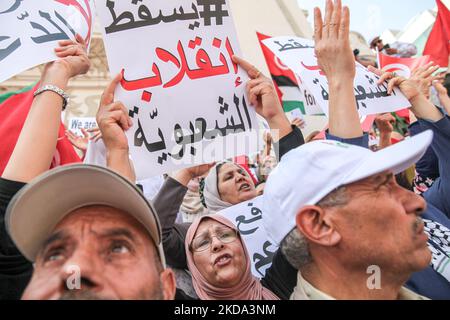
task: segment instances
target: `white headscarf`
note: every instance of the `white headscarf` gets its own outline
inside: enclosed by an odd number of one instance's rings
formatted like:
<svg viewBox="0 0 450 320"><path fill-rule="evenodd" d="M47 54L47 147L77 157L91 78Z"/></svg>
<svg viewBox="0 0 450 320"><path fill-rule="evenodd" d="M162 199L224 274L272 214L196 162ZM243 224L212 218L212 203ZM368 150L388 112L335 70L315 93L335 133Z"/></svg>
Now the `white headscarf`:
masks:
<svg viewBox="0 0 450 320"><path fill-rule="evenodd" d="M219 168L223 165L227 163L232 163L234 162L224 161L226 162L221 162L215 165L210 171L204 182L204 186L203 193L204 201L210 214L214 214L233 205L220 199L220 195L218 189L218 174Z"/></svg>

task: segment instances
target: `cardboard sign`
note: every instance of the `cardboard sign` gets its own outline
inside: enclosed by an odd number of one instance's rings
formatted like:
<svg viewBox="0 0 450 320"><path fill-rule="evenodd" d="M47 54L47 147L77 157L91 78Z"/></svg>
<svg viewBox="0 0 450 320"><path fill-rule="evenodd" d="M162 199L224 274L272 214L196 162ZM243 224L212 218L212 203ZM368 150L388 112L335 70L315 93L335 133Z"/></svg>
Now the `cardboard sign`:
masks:
<svg viewBox="0 0 450 320"><path fill-rule="evenodd" d="M36 1L14 0L1 0L0 5L0 83L28 69L57 59L54 50L58 45L58 41L70 39L74 40L76 33L81 34L89 45L91 39L94 11L93 0L42 0Z"/></svg>
<svg viewBox="0 0 450 320"><path fill-rule="evenodd" d="M267 270L272 264L272 260L278 248L266 239L268 239L267 233L262 222L262 218L263 214L262 209L262 196L250 200L231 207L217 213L227 218L235 224L247 248L251 261L253 275L259 278L263 278Z"/></svg>
<svg viewBox="0 0 450 320"><path fill-rule="evenodd" d="M314 42L310 40L294 37L277 37L264 40L263 42L282 62L296 73L303 80L304 84L314 96L318 105L323 109L324 113L328 115L329 99L329 90L327 78L318 65L317 59L314 52ZM361 116L395 111L410 107L410 103L400 91L397 87L392 95L388 95L387 82L377 86L378 76L370 72L357 62L356 67L356 75L354 85L355 99L356 97L358 111Z"/></svg>
<svg viewBox="0 0 450 320"><path fill-rule="evenodd" d="M140 179L191 166L220 160L256 151L256 135L249 134L258 127L254 109L248 104L245 92L246 73L232 61L232 56L240 52L228 2L224 0L177 0L131 1L95 0L102 25L110 69L113 74L122 73L124 78L114 97L126 105L134 124L127 134L137 174Z"/></svg>

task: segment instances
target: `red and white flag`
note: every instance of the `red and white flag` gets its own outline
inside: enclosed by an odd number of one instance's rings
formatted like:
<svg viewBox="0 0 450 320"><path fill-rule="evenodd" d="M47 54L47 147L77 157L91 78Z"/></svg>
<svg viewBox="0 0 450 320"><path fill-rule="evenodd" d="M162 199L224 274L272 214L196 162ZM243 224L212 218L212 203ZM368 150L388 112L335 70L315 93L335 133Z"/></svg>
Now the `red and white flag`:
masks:
<svg viewBox="0 0 450 320"><path fill-rule="evenodd" d="M7 164L16 144L32 104L33 100L33 94L39 86L39 83L32 88L30 86L27 90L19 92L10 96L5 100L0 95L0 134L1 138L0 149L0 174L2 174ZM74 149L70 142L65 135L65 128L62 122L59 129L58 140L54 156L50 168L72 163L79 163L81 160ZM29 148L33 148L32 144ZM46 125L42 124L43 128Z"/></svg>
<svg viewBox="0 0 450 320"><path fill-rule="evenodd" d="M385 55L381 53L377 53L379 54L379 60L380 66L383 71L391 72L395 72L399 75L408 78L411 76L412 71L420 67L425 65L431 61L431 57L427 55L422 57L414 58L402 58Z"/></svg>

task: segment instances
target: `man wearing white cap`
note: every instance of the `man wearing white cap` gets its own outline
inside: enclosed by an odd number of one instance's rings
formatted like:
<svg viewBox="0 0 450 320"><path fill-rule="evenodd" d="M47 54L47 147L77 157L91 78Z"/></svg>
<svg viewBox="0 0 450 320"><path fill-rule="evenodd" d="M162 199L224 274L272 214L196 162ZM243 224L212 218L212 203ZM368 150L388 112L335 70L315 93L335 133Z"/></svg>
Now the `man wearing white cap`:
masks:
<svg viewBox="0 0 450 320"><path fill-rule="evenodd" d="M426 235L421 215L442 228L443 233L448 220L442 211L432 205L428 206L424 199L399 186L393 175L408 168L421 158L432 141L433 133L428 131L411 139L376 153L364 148L335 141L312 142L287 153L267 181L264 197L264 224L271 242L280 246L285 257L298 271L297 285L291 299L424 299L424 297L405 288L404 284L421 270L427 271L423 278L435 286L439 286L436 296L440 298L450 297L446 278L445 254L441 254L442 273L430 267L431 258L430 245L444 251L445 247L436 234ZM349 13L346 7L342 12L339 0L336 6L327 0L327 11L324 25L319 10L315 11L315 30L316 52L320 66L327 76L330 87L330 108L350 95L354 76L348 35ZM450 132L450 120L442 115L420 92L413 81L381 74L380 81L389 80L389 89L397 85L411 102L413 111L422 125L435 133L434 147L438 153L449 146ZM354 100L341 105L350 113L347 118L358 117ZM419 280L414 290L419 293L430 292ZM443 181L441 190L435 193L437 197L445 196L447 181ZM349 122L342 121L342 126L349 127ZM299 190L299 180L305 187ZM436 257L433 252L433 264Z"/></svg>
<svg viewBox="0 0 450 320"><path fill-rule="evenodd" d="M286 154L268 180L264 196L265 210L264 223L273 243L279 244L288 261L299 270L297 286L291 298L298 299L400 299L421 298L402 287L412 274L427 267L431 258L427 245L427 238L420 217L426 206L423 199L401 187L395 181L394 174L401 172L410 166L421 157L431 142L432 135L429 131L414 138L376 153L364 148L333 141L317 141L298 148ZM371 267L379 271L381 287L368 285ZM288 187L294 185L301 180L306 188Z"/></svg>

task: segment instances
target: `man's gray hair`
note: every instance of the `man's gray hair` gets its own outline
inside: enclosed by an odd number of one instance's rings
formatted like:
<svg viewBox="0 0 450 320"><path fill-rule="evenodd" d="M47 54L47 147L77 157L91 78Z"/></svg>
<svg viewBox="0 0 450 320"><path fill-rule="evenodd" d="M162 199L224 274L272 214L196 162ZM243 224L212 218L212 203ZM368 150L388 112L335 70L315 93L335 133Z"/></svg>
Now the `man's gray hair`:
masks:
<svg viewBox="0 0 450 320"><path fill-rule="evenodd" d="M305 237L301 234L299 230L295 227L283 240L281 244L281 249L282 253L290 264L297 270L299 270L306 265L312 262L312 258L309 251L308 244Z"/></svg>
<svg viewBox="0 0 450 320"><path fill-rule="evenodd" d="M283 254L287 260L295 269L299 270L313 261L311 256L306 238L305 238L295 226L288 234L281 243L280 247ZM333 207L346 205L349 201L349 198L344 187L340 187L330 193L316 204L320 207Z"/></svg>

